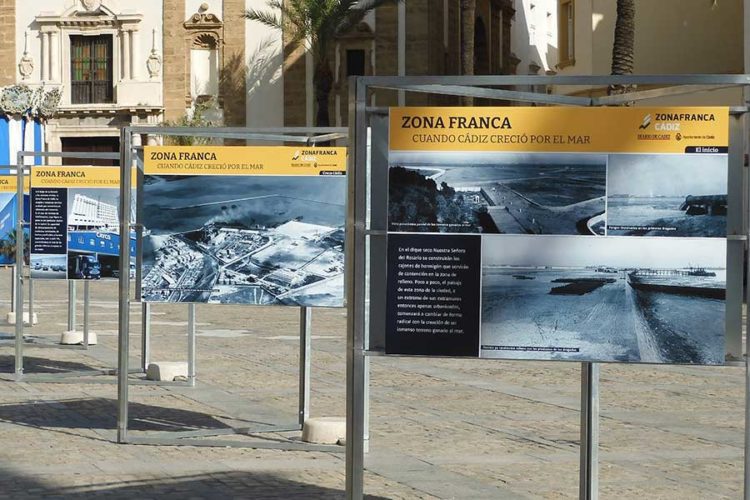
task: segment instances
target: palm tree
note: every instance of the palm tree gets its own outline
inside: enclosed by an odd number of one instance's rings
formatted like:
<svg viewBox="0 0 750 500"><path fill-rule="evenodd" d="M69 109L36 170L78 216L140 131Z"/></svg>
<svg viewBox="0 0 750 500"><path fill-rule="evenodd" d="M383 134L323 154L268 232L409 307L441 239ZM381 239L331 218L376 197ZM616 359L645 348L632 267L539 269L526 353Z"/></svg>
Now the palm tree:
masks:
<svg viewBox="0 0 750 500"><path fill-rule="evenodd" d="M461 75L474 75L475 50L474 43L475 34L476 0L461 0L460 4L461 34L460 40L461 44ZM473 106L473 98L469 97L463 97L462 101L465 106Z"/></svg>
<svg viewBox="0 0 750 500"><path fill-rule="evenodd" d="M7 235L5 240L0 241L0 254L9 261L14 262L16 254L16 245L17 239L15 230L11 230ZM24 262L28 265L30 258L30 238L27 230L23 230L24 238Z"/></svg>
<svg viewBox="0 0 750 500"><path fill-rule="evenodd" d="M360 22L368 12L386 3L394 3L403 0L267 0L268 12L251 9L246 11L244 17L281 31L289 37L292 45L305 44L314 59L313 86L317 105L316 126L329 126L329 97L333 85L334 77L329 58L329 50L332 43L337 37L345 33Z"/></svg>
<svg viewBox="0 0 750 500"><path fill-rule="evenodd" d="M617 13L612 53L612 64L611 71L612 75L623 75L632 74L634 67L635 11L635 0L617 0ZM629 90L627 86L617 85L611 85L608 90L609 94L625 93Z"/></svg>

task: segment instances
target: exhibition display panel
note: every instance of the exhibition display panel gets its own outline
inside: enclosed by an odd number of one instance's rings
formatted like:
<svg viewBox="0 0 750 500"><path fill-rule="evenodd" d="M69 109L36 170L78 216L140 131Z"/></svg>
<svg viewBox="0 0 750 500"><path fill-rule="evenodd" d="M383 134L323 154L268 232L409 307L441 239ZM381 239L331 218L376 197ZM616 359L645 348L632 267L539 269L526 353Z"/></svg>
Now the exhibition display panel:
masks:
<svg viewBox="0 0 750 500"><path fill-rule="evenodd" d="M385 353L414 354L512 359L701 364L723 364L725 360L729 108L563 108L556 107L406 108L390 110L388 189L388 245Z"/></svg>
<svg viewBox="0 0 750 500"><path fill-rule="evenodd" d="M31 170L31 201L30 205L31 243L30 265L32 279L94 280L118 277L120 236L118 207L119 203L119 169L111 167L80 166L70 167L34 166ZM129 240L133 253L135 249L135 234L131 232ZM131 208L131 219L134 214Z"/></svg>
<svg viewBox="0 0 750 500"><path fill-rule="evenodd" d="M742 330L743 279L747 262L749 180L743 171L747 107L695 107L691 94L724 87L747 88L749 75L540 76L352 77L349 82L350 163L348 171L347 242L347 423L346 498L361 499L364 494L365 451L369 448L369 363L380 356L454 357L581 362L580 499L598 498L599 368L600 362L743 366L750 387ZM464 98L536 104L532 107L407 107L404 95L428 94L454 103ZM592 97L535 91L569 88L621 86L633 91ZM662 97L685 106L665 107L621 106ZM399 96L399 107L376 106L382 92Z"/></svg>
<svg viewBox="0 0 750 500"><path fill-rule="evenodd" d="M130 282L120 274L119 290L118 399L118 443L226 446L343 452L341 447L297 442L278 433L299 431L310 414L311 319L312 307L343 307L344 288L344 235L346 196L347 148L327 146L332 141L347 140L346 129L324 128L282 128L274 129L162 127L125 127L121 134L120 231L130 225L121 208L130 205L132 173L137 172L136 248L121 246L120 267L136 253L135 301L143 303L143 362L148 365L150 328L148 317L152 307L164 304L186 303L188 311L188 360L187 386L196 385L196 304L273 305L300 309L299 403L294 422L283 422L283 416L269 419L267 410L252 426L130 434L128 426L128 385L135 382L128 375ZM186 146L154 145L172 136L197 138L200 145ZM219 146L223 140L278 144L271 146ZM217 435L244 435L246 440L212 440ZM133 138L148 137L149 146L134 146ZM265 439L262 433L276 433L275 438Z"/></svg>

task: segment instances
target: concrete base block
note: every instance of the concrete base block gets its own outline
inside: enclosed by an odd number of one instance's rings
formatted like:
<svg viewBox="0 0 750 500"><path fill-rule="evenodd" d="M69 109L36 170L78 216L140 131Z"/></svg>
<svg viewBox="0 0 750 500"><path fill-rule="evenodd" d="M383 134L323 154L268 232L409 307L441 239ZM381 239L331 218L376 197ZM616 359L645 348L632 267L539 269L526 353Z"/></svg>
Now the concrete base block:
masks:
<svg viewBox="0 0 750 500"><path fill-rule="evenodd" d="M16 312L7 312L6 319L7 323L11 325L15 325L16 319ZM23 312L23 320L25 325L30 325L29 316L29 312ZM35 312L33 315L33 323L34 325L38 323L38 317Z"/></svg>
<svg viewBox="0 0 750 500"><path fill-rule="evenodd" d="M306 442L318 444L336 444L343 439L345 439L346 433L346 423L345 418L333 417L320 417L316 418L309 418L304 422L302 434L302 440Z"/></svg>
<svg viewBox="0 0 750 500"><path fill-rule="evenodd" d="M82 331L73 330L73 331L64 331L61 337L60 344L65 345L84 345L84 336ZM97 344L97 336L95 332L89 331L89 345L93 345Z"/></svg>
<svg viewBox="0 0 750 500"><path fill-rule="evenodd" d="M159 363L152 363L148 365L147 369L146 378L149 380L162 381L187 380L188 374L188 366L187 362L161 362Z"/></svg>

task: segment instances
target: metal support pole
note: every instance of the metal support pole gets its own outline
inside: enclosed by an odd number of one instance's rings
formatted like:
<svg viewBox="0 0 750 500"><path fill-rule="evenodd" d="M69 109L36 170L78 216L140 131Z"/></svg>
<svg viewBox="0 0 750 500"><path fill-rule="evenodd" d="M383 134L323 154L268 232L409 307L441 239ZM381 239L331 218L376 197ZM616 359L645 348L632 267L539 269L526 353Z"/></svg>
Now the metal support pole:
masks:
<svg viewBox="0 0 750 500"><path fill-rule="evenodd" d="M10 312L14 312L15 310L15 295L16 285L15 281L16 275L16 268L14 265L11 269L11 299Z"/></svg>
<svg viewBox="0 0 750 500"><path fill-rule="evenodd" d="M145 374L150 363L150 347L151 325L151 316L150 311L151 307L150 303L142 302L142 316L141 325L142 329L141 336L141 350L142 354L141 359L141 368Z"/></svg>
<svg viewBox="0 0 750 500"><path fill-rule="evenodd" d="M24 340L23 335L24 324L23 317L24 303L22 278L23 274L24 258L25 251L23 226L24 204L24 177L23 158L20 153L17 158L17 193L16 232L16 241L14 275L15 291L14 300L15 304L15 375L17 380L21 379L23 375L24 364L23 357L23 344Z"/></svg>
<svg viewBox="0 0 750 500"><path fill-rule="evenodd" d="M590 362L582 362L581 385L580 468L579 500L598 500L598 455L599 433L599 364Z"/></svg>
<svg viewBox="0 0 750 500"><path fill-rule="evenodd" d="M365 350L366 346L365 317L365 299L366 241L364 233L366 221L366 177L360 169L366 162L366 139L367 135L366 116L366 86L361 83L359 78L352 77L349 81L349 107L350 145L353 151L349 156L347 173L348 179L346 237L346 274L345 287L347 310L347 321L346 416L346 499L359 500L363 499L364 485L365 385L366 381Z"/></svg>
<svg viewBox="0 0 750 500"><path fill-rule="evenodd" d="M87 279L84 283L84 299L83 322L83 343L85 348L88 349L89 345L89 316L90 298L90 294L89 287L90 283Z"/></svg>
<svg viewBox="0 0 750 500"><path fill-rule="evenodd" d="M68 280L68 315L67 319L68 327L67 325L68 331L75 331L77 326L76 311L76 304L77 300L76 293L76 281L72 280Z"/></svg>
<svg viewBox="0 0 750 500"><path fill-rule="evenodd" d="M196 307L194 303L190 303L188 306L188 382L191 387L195 387L196 377Z"/></svg>
<svg viewBox="0 0 750 500"><path fill-rule="evenodd" d="M130 244L120 244L120 251L118 297L118 403L117 426L117 443L127 443L128 408L129 344L130 266ZM130 229L131 183L131 135L128 128L122 128L120 138L120 184L119 233L126 242Z"/></svg>
<svg viewBox="0 0 750 500"><path fill-rule="evenodd" d="M300 328L299 379L299 422L301 429L310 414L310 387L311 365L311 337L312 309L307 307L300 307Z"/></svg>
<svg viewBox="0 0 750 500"><path fill-rule="evenodd" d="M28 326L33 327L34 325L34 282L29 275L28 285L29 293L29 301L28 308L30 321Z"/></svg>

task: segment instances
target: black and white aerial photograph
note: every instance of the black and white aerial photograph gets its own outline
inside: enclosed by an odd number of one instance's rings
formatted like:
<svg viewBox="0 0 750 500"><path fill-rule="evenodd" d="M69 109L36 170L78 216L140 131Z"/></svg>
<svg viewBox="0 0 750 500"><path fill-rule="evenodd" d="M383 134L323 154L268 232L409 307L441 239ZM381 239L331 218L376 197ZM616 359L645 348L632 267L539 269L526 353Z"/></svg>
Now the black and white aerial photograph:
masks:
<svg viewBox="0 0 750 500"><path fill-rule="evenodd" d="M726 237L728 165L727 154L622 154L609 156L607 190L607 235Z"/></svg>
<svg viewBox="0 0 750 500"><path fill-rule="evenodd" d="M153 302L191 302L268 305L272 304L327 307L341 307L343 300L344 276L344 212L346 177L339 176L147 176L144 186L143 300Z"/></svg>
<svg viewBox="0 0 750 500"><path fill-rule="evenodd" d="M391 151L389 159L389 230L407 232L539 234L603 235L605 230L606 154L464 152L415 152Z"/></svg>
<svg viewBox="0 0 750 500"><path fill-rule="evenodd" d="M498 236L483 237L481 344L481 356L491 358L689 364L724 364L726 272L726 240L719 239L619 237L583 238L564 236Z"/></svg>

